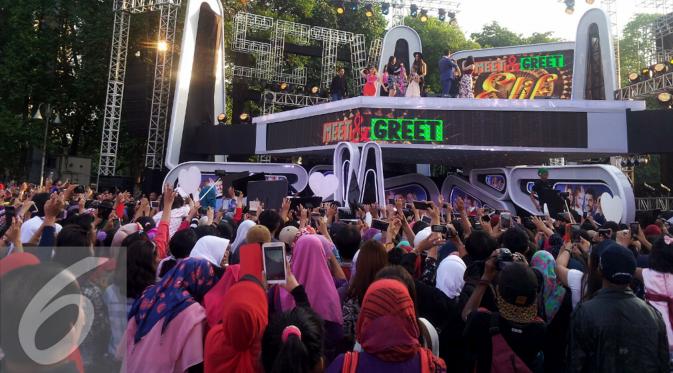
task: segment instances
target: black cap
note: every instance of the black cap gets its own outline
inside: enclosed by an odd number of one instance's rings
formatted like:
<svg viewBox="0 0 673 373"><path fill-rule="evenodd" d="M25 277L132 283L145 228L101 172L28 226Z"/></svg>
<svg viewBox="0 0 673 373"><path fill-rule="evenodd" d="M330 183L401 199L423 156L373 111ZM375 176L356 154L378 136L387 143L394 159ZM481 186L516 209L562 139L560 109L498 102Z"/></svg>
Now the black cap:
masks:
<svg viewBox="0 0 673 373"><path fill-rule="evenodd" d="M629 284L631 281L635 272L637 264L633 253L628 249L620 245L613 243L604 249L600 255L600 262L599 267L605 279L614 284L622 285Z"/></svg>
<svg viewBox="0 0 673 373"><path fill-rule="evenodd" d="M507 303L520 307L528 306L534 303L536 299L538 284L537 277L531 268L521 263L516 262L507 266L501 271L499 279L498 289L501 296Z"/></svg>

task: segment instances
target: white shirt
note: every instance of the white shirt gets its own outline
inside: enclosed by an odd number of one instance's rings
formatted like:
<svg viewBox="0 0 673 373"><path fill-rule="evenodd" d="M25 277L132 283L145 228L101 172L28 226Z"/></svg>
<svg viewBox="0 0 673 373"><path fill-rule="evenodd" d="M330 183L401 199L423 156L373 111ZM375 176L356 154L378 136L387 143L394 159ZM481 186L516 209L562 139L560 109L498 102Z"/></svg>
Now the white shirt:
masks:
<svg viewBox="0 0 673 373"><path fill-rule="evenodd" d="M24 222L21 227L20 238L21 236L21 242L25 244L29 242L32 238L35 233L39 229L43 222L43 218L41 217L35 216L30 219ZM60 224L55 224L55 233L57 234L61 231L62 227Z"/></svg>
<svg viewBox="0 0 673 373"><path fill-rule="evenodd" d="M569 269L567 276L568 284L569 289L570 288L571 292L571 296L572 306L574 310L579 302L580 302L582 293L582 279L584 274L580 271L575 269Z"/></svg>

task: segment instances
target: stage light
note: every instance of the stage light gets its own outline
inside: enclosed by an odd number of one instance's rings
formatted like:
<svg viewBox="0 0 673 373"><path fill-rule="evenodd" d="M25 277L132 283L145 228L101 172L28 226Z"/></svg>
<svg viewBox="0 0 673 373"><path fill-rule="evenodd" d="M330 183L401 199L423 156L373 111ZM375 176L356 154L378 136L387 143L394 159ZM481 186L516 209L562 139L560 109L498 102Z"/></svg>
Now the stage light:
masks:
<svg viewBox="0 0 673 373"><path fill-rule="evenodd" d="M421 13L420 17L420 21L424 23L428 21L428 18L427 11L428 10L422 9L420 13Z"/></svg>
<svg viewBox="0 0 673 373"><path fill-rule="evenodd" d="M667 64L663 63L658 63L654 65L653 64L652 71L653 71L655 75L659 75L667 73L669 70Z"/></svg>
<svg viewBox="0 0 673 373"><path fill-rule="evenodd" d="M586 0L586 3L590 5L594 4L594 0Z"/></svg>
<svg viewBox="0 0 673 373"><path fill-rule="evenodd" d="M641 69L641 75L646 79L650 79L652 76L652 71L650 70L651 69L646 67Z"/></svg>
<svg viewBox="0 0 673 373"><path fill-rule="evenodd" d="M226 123L226 114L222 113L220 113L217 118L218 124L222 125Z"/></svg>
<svg viewBox="0 0 673 373"><path fill-rule="evenodd" d="M639 80L639 74L634 72L633 72L628 75L628 78L631 83L635 83L636 82Z"/></svg>
<svg viewBox="0 0 673 373"><path fill-rule="evenodd" d="M388 15L389 13L390 8L390 4L388 3L382 3L381 6L381 10L383 15Z"/></svg>
<svg viewBox="0 0 673 373"><path fill-rule="evenodd" d="M438 19L443 22L446 18L446 10L444 9L439 9L438 12Z"/></svg>
<svg viewBox="0 0 673 373"><path fill-rule="evenodd" d="M285 92L284 91L288 90L289 86L289 84L285 82L281 82L283 83L280 83L279 88L281 92Z"/></svg>
<svg viewBox="0 0 673 373"><path fill-rule="evenodd" d="M410 7L410 16L415 17L417 17L418 13L418 6L414 4L413 3Z"/></svg>
<svg viewBox="0 0 673 373"><path fill-rule="evenodd" d="M352 2L351 6L351 10L354 12L356 12L358 9L358 4L357 0L356 0Z"/></svg>
<svg viewBox="0 0 673 373"><path fill-rule="evenodd" d="M342 15L345 13L345 6L343 1L340 1L337 5L337 6L336 10L337 14Z"/></svg>
<svg viewBox="0 0 673 373"><path fill-rule="evenodd" d="M161 40L157 42L157 50L160 52L164 52L168 51L169 47L168 42L164 40Z"/></svg>
<svg viewBox="0 0 673 373"><path fill-rule="evenodd" d="M668 92L662 92L657 95L657 98L660 103L665 106L669 106L673 104L673 94L672 94Z"/></svg>
<svg viewBox="0 0 673 373"><path fill-rule="evenodd" d="M374 14L372 7L372 4L366 4L365 7L365 15L368 17L372 17Z"/></svg>
<svg viewBox="0 0 673 373"><path fill-rule="evenodd" d="M250 123L252 119L250 115L250 114L243 112L245 113L240 114L239 118L242 124L243 123Z"/></svg>
<svg viewBox="0 0 673 373"><path fill-rule="evenodd" d="M320 88L317 86L313 86L310 91L310 92L312 95L316 95L320 92Z"/></svg>
<svg viewBox="0 0 673 373"><path fill-rule="evenodd" d="M448 12L449 21L450 25L455 26L457 25L456 14L453 12Z"/></svg>
<svg viewBox="0 0 673 373"><path fill-rule="evenodd" d="M568 15L572 15L574 12L574 7L567 7L565 11Z"/></svg>

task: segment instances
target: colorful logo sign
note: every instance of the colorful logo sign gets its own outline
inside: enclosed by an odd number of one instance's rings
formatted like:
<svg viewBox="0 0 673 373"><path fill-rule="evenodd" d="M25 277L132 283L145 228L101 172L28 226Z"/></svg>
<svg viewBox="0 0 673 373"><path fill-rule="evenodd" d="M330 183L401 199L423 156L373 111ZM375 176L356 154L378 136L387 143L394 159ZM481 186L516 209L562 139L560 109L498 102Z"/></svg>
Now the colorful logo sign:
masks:
<svg viewBox="0 0 673 373"><path fill-rule="evenodd" d="M375 117L369 119L369 125L365 124L364 117L359 112L355 115L344 119L323 124L322 139L322 144L334 144L343 141L358 143L373 141L379 142L416 143L443 142L443 120L433 119L399 119Z"/></svg>
<svg viewBox="0 0 673 373"><path fill-rule="evenodd" d="M571 99L571 94L574 51L570 50L552 52L521 54L475 58L474 77L474 98L530 99L548 98ZM459 65L464 61L460 59Z"/></svg>

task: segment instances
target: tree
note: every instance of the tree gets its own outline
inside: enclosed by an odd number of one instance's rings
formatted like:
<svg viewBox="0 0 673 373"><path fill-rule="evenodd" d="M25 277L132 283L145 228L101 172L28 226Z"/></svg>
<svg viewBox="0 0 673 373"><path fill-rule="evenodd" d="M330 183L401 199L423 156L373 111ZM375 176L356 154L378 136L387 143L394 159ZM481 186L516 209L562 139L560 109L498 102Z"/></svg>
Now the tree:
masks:
<svg viewBox="0 0 673 373"><path fill-rule="evenodd" d="M648 53L652 52L654 45L654 41L650 34L643 32L643 28L653 23L659 16L654 14L636 14L633 18L624 28L620 42L620 65L622 85L624 86L629 84L628 75L634 72L639 74L642 67L649 67L650 63Z"/></svg>
<svg viewBox="0 0 673 373"><path fill-rule="evenodd" d="M441 92L441 88L439 82L439 73L437 67L437 63L447 48L453 52L461 50L467 50L479 48L479 45L473 41L467 40L464 34L458 27L431 17L428 18L427 22L421 22L418 18L410 17L405 18L405 24L413 29L419 34L420 38L423 42L423 52L424 58L428 66L428 74L426 78L426 86L430 92Z"/></svg>
<svg viewBox="0 0 673 373"><path fill-rule="evenodd" d="M502 26L495 21L491 23L484 25L481 32L471 34L471 38L478 43L484 48L503 47L510 46L557 42L561 41L561 39L553 36L553 32L551 31L540 33L535 31L531 36L527 37L516 33Z"/></svg>

